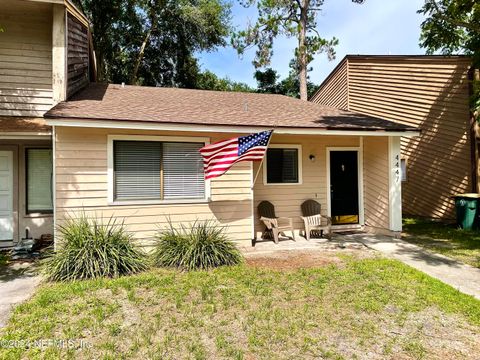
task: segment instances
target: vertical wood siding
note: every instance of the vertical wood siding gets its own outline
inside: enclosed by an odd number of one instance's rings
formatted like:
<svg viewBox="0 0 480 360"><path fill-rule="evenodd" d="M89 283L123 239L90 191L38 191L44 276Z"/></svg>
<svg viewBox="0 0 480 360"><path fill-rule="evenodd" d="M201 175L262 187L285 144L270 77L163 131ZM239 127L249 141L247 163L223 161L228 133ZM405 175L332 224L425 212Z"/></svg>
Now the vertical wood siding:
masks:
<svg viewBox="0 0 480 360"><path fill-rule="evenodd" d="M454 217L454 203L451 196L457 193L470 191L471 184L470 173L471 166L469 137L468 74L470 62L467 58L421 57L352 57L347 58L348 68L349 110L371 115L421 128L421 137L402 140L402 156L407 160L407 181L402 184L403 210L405 214L447 219ZM337 85L337 91L332 93L332 97L340 97L344 90ZM320 95L315 97L318 103L329 105ZM322 88L328 88L330 80Z"/></svg>
<svg viewBox="0 0 480 360"><path fill-rule="evenodd" d="M364 180L364 195L365 217L365 225L374 228L389 229L389 175L388 152L388 137L364 137L364 156L363 160Z"/></svg>
<svg viewBox="0 0 480 360"><path fill-rule="evenodd" d="M310 100L310 101L324 105L346 110L348 107L348 67L347 61L342 61L321 86L320 88Z"/></svg>
<svg viewBox="0 0 480 360"><path fill-rule="evenodd" d="M72 15L68 12L67 19L67 89L67 98L87 85L89 81L89 50L88 29L82 24Z"/></svg>
<svg viewBox="0 0 480 360"><path fill-rule="evenodd" d="M165 132L67 128L56 127L56 208L58 222L68 214L74 214L84 211L88 214L106 218L113 216L124 219L129 231L134 234L135 239L148 246L151 242L159 226L166 226L168 217L175 224L211 218L220 224L228 227L228 233L234 241L251 241L252 221L251 213L252 199L251 184L252 172L250 163L246 162L235 165L227 174L211 182L211 201L207 203L150 205L109 205L107 198L107 136L123 134L135 135L205 136L201 133L171 133ZM236 136L232 134L209 134L212 142Z"/></svg>
<svg viewBox="0 0 480 360"><path fill-rule="evenodd" d="M52 14L52 8L50 4L23 1L1 0L0 5L0 24L5 32L0 32L0 115L29 116L41 116L53 105L52 96L52 54L51 50L52 36L51 32Z"/></svg>

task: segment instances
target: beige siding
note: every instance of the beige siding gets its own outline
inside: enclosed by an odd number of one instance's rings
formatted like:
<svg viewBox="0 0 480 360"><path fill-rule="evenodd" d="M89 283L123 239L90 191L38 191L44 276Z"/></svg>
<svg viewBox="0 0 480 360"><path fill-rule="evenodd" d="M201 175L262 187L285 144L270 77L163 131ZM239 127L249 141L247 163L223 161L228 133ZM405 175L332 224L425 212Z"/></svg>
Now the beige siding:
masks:
<svg viewBox="0 0 480 360"><path fill-rule="evenodd" d="M236 165L225 175L211 182L211 201L207 203L187 204L139 205L109 205L107 195L107 136L120 134L143 135L199 136L201 137L210 136L212 142L227 138L233 134L174 133L147 131L149 132L99 129L81 129L56 127L56 204L57 216L60 221L67 213L76 213L83 211L106 218L112 216L124 218L129 230L134 233L135 238L147 245L154 235L158 226L165 226L168 216L174 223L194 221L196 219L213 219L219 223L228 226L230 236L235 240L251 241L252 223L251 211L252 201L251 183L252 173L250 163L241 163Z"/></svg>
<svg viewBox="0 0 480 360"><path fill-rule="evenodd" d="M364 137L364 158L363 156L364 185L365 225L374 228L389 229L389 189L388 156L388 137Z"/></svg>
<svg viewBox="0 0 480 360"><path fill-rule="evenodd" d="M328 214L327 207L327 148L344 147L360 147L360 137L328 136L296 136L274 135L270 144L296 144L302 146L302 158L303 180L302 184L282 185L264 185L263 174L261 170L254 187L255 223L255 230L258 236L263 229L263 225L258 221L259 217L256 208L261 201L268 200L275 205L277 216L293 218L295 230L303 230L303 223L300 217L301 213L300 206L302 202L308 199L314 199L320 203L324 215ZM364 178L365 189L368 194L368 200L364 194L365 221L367 225L384 229L389 229L388 208L388 148L384 145L389 143L387 138L365 139L366 147L364 173ZM379 217L378 212L386 206L386 211ZM315 156L315 162L309 161L309 154ZM254 167L255 173L258 168L258 163Z"/></svg>
<svg viewBox="0 0 480 360"><path fill-rule="evenodd" d="M0 32L0 115L40 116L52 106L52 55L51 51L52 35L51 31L52 13L52 5L25 1L1 0L0 5L0 24L5 32Z"/></svg>
<svg viewBox="0 0 480 360"><path fill-rule="evenodd" d="M454 205L451 196L459 192L467 192L471 190L471 165L469 136L468 73L470 62L467 58L419 57L352 57L347 58L348 68L349 110L403 123L421 128L421 137L402 140L402 155L407 161L407 181L402 184L403 210L405 214L439 218L454 218ZM330 94L334 98L340 96L343 91ZM323 87L328 87L331 80L327 80ZM329 105L326 100L316 102Z"/></svg>
<svg viewBox="0 0 480 360"><path fill-rule="evenodd" d="M89 50L88 31L87 27L82 24L72 15L68 12L67 19L67 41L68 45L67 52L67 98L87 85L89 81Z"/></svg>
<svg viewBox="0 0 480 360"><path fill-rule="evenodd" d="M324 105L347 110L349 97L348 90L348 72L347 61L343 61L332 73L312 98L311 101Z"/></svg>

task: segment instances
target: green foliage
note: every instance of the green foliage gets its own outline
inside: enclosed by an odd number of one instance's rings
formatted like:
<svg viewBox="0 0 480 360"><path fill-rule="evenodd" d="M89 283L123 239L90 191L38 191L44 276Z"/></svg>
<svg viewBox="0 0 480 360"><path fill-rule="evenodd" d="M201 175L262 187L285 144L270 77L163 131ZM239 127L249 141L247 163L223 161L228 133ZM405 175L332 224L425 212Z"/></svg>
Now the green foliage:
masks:
<svg viewBox="0 0 480 360"><path fill-rule="evenodd" d="M199 89L210 90L223 91L246 92L252 92L256 91L247 84L240 82L235 82L228 78L220 78L212 72L207 70L207 71L198 74L196 82L196 88Z"/></svg>
<svg viewBox="0 0 480 360"><path fill-rule="evenodd" d="M88 218L84 213L77 217L70 217L58 227L57 231L59 235L58 248L44 263L44 271L50 281L69 281L118 276L136 273L147 268L145 254L133 244L131 235L126 231L123 223L119 223L112 217L105 223L95 218Z"/></svg>
<svg viewBox="0 0 480 360"><path fill-rule="evenodd" d="M257 81L257 92L262 93L280 94L289 96L291 97L300 98L300 84L298 74L292 69L287 77L279 81L277 81L279 77L278 73L271 68L267 68L263 71L259 70L255 72L254 76ZM307 93L309 98L315 94L319 86L307 80Z"/></svg>
<svg viewBox="0 0 480 360"><path fill-rule="evenodd" d="M230 5L222 0L114 0L108 1L86 0L75 1L91 21L94 46L96 51L99 80L118 83L123 82L140 85L161 86L174 86L195 88L197 76L200 71L195 53L199 51L209 51L226 44L225 38L230 30Z"/></svg>
<svg viewBox="0 0 480 360"><path fill-rule="evenodd" d="M234 33L231 38L231 45L242 55L248 48L256 47L256 55L252 64L257 68L265 67L270 64L273 53L273 44L276 37L281 36L298 39L298 45L294 52L295 56L294 63L297 70L295 74L299 77L300 97L305 100L307 95L307 71L308 65L313 59L315 54L326 53L330 61L335 58L335 46L339 44L337 38L325 39L317 32L317 16L323 6L324 0L299 1L283 0L247 0L239 2L246 7L256 5L258 12L258 18L255 24L249 24L247 28ZM363 0L351 0L356 3L363 3Z"/></svg>
<svg viewBox="0 0 480 360"><path fill-rule="evenodd" d="M226 265L235 265L240 264L243 260L241 253L229 239L226 234L225 227L220 227L209 220L207 221L196 221L188 225L182 224L177 228L169 221L169 225L167 228L160 230L157 236L158 241L153 254L154 263L158 266L165 267L175 267L186 270L209 269Z"/></svg>

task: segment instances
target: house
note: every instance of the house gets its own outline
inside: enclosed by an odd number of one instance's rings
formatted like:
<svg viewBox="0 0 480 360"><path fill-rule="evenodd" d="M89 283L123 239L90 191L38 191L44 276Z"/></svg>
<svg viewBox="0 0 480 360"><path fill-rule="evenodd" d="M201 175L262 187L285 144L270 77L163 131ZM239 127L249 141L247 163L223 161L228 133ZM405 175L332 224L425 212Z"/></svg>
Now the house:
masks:
<svg viewBox="0 0 480 360"><path fill-rule="evenodd" d="M418 136L419 130L413 126L278 95L97 84L92 81L93 66L88 21L68 0L35 1L5 0L0 3L0 23L5 30L0 37L0 246L10 245L25 236L26 228L34 238L54 233L54 224L60 224L67 216L82 213L104 218L115 217L123 219L137 241L148 246L158 227L170 220L175 224L210 218L227 227L231 238L245 244L261 235L263 229L255 209L261 200L274 202L278 215L292 217L296 231L301 230L300 205L306 199L316 199L321 205L323 214L333 216L339 229L360 229L397 235L401 228L400 139ZM264 163L239 162L223 176L204 181L203 163L198 150L206 144L268 129L275 129Z"/></svg>
<svg viewBox="0 0 480 360"><path fill-rule="evenodd" d="M476 167L474 122L469 110L469 80L472 75L471 62L470 58L463 56L377 56L347 55L325 80L311 100L315 103L379 117L402 124L421 128L420 137L401 138L401 153L403 210L404 214L443 219L452 219L455 215L453 195L468 192L478 192Z"/></svg>
<svg viewBox="0 0 480 360"><path fill-rule="evenodd" d="M58 102L62 101L84 87L89 83L91 69L88 21L69 1L57 0L24 1L14 0L1 0L0 5L0 85L0 247L12 245L12 240L17 241L26 235L26 229L34 237L53 233L53 197L52 128L46 124L43 114Z"/></svg>
<svg viewBox="0 0 480 360"><path fill-rule="evenodd" d="M113 216L124 218L128 228L140 242L148 244L157 229L170 219L174 224L202 219L213 219L229 228L229 235L235 240L249 242L263 231L255 209L260 201L269 200L274 204L278 215L292 217L297 230L302 229L300 206L304 200L312 198L320 202L324 213L344 220L340 228L359 228L386 233L398 233L401 229L400 137L418 136L417 128L372 117L327 107L280 95L96 84L92 83L67 101L60 103L44 115L53 130L55 215L57 223L69 214L81 212L107 218ZM206 144L273 128L274 132L261 170L258 163L244 162L236 164L224 176L204 181L203 162L198 150ZM259 178L252 184L258 170Z"/></svg>

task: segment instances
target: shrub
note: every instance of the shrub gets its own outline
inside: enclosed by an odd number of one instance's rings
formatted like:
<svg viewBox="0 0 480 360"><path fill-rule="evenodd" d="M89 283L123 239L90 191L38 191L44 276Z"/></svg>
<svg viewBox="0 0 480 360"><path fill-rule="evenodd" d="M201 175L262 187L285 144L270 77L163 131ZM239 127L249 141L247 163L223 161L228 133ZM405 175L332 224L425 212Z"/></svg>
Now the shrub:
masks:
<svg viewBox="0 0 480 360"><path fill-rule="evenodd" d="M146 258L144 253L133 244L131 235L127 232L123 223L119 223L112 217L105 223L95 218L88 218L84 213L76 218L70 217L56 229L59 235L58 248L44 263L44 271L50 281L68 281L107 277L115 277L135 273L146 269Z"/></svg>
<svg viewBox="0 0 480 360"><path fill-rule="evenodd" d="M176 229L170 221L168 227L159 231L157 238L157 243L153 253L153 260L155 265L165 267L176 267L186 270L209 269L216 267L227 265L236 265L244 261L240 252L226 234L226 228L217 225L208 219L207 221L196 221L188 225L182 224Z"/></svg>

